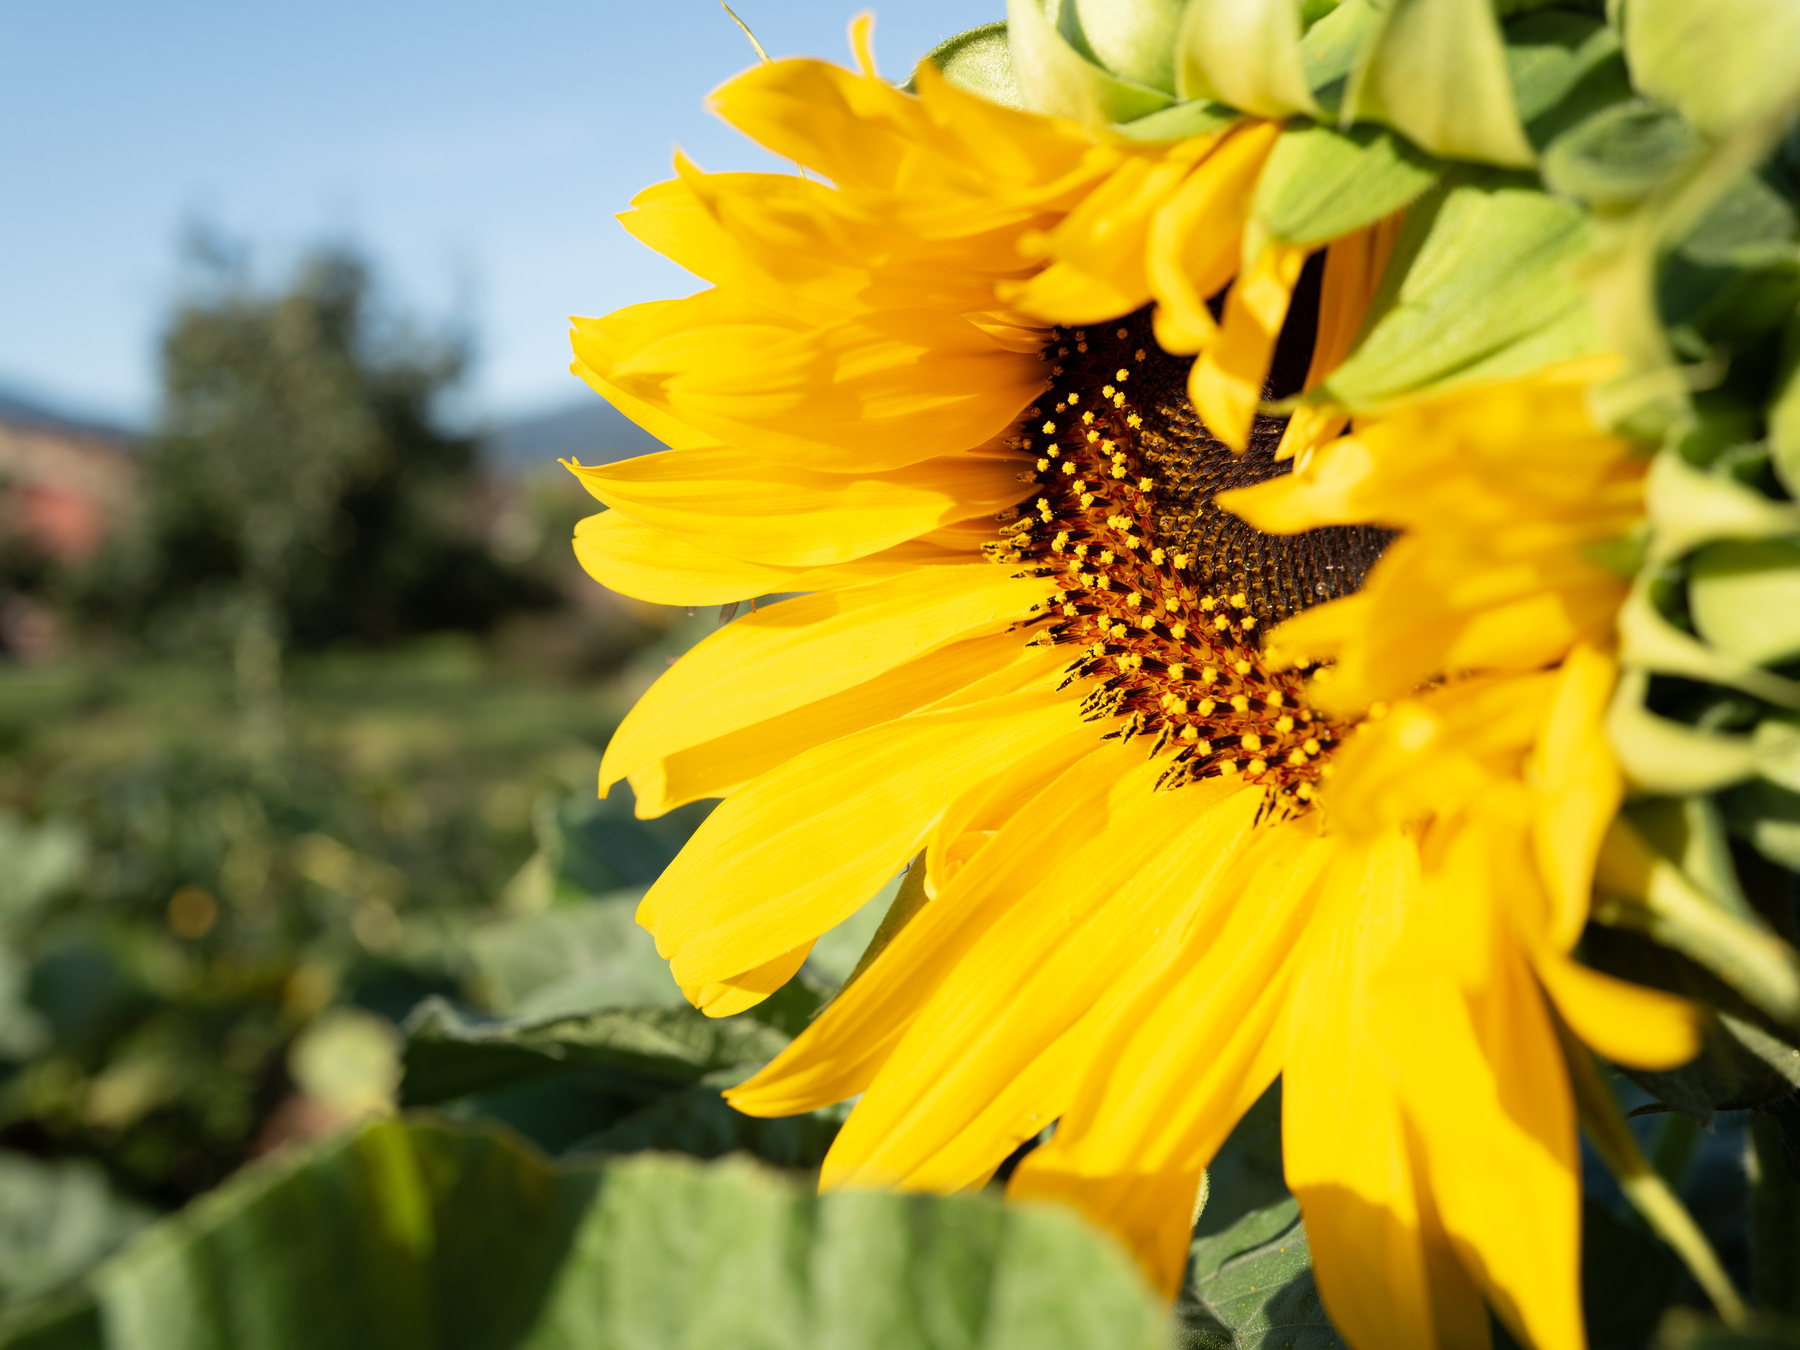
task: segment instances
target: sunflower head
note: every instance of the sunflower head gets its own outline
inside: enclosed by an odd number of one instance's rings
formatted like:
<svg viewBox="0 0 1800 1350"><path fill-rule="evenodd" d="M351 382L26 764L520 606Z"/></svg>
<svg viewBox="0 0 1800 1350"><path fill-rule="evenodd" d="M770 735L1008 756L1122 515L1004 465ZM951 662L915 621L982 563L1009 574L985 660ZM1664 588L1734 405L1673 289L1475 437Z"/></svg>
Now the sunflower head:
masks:
<svg viewBox="0 0 1800 1350"><path fill-rule="evenodd" d="M1125 1238L1165 1289L1179 1281L1200 1177L1234 1121L1280 1076L1286 1177L1300 1201L1332 1318L1359 1346L1482 1343L1488 1307L1538 1347L1579 1348L1577 1109L1596 1111L1588 1049L1652 1074L1683 1064L1701 1043L1691 1001L1599 973L1576 957L1591 920L1619 921L1627 900L1665 933L1686 865L1647 843L1606 729L1608 700L1645 698L1618 665L1724 678L1642 617L1677 623L1665 592L1627 576L1647 535L1654 565L1681 568L1702 634L1726 634L1720 577L1750 555L1717 548L1720 502L1771 538L1794 532L1790 503L1750 503L1718 483L1754 455L1704 454L1691 436L1651 465L1640 416L1599 414L1644 390L1666 426L1694 380L1603 323L1659 303L1644 271L1749 141L1666 185L1646 234L1519 170L1578 161L1561 140L1630 97L1619 34L1595 13L1499 13L1490 6L1012 3L1008 22L955 39L901 91L877 78L861 30L861 73L780 61L728 84L715 103L741 129L829 181L694 170L641 196L628 225L710 284L696 295L577 323L577 373L672 446L647 460L579 472L609 508L577 538L584 563L608 585L674 604L788 593L707 638L647 693L607 749L602 786L628 778L645 813L710 795L724 798L639 911L690 998L715 1016L751 1007L799 970L812 943L913 859L914 880L856 977L786 1053L728 1096L741 1111L774 1115L860 1097L823 1171L826 1184L973 1187L1054 1121L1056 1135L1017 1167L1013 1191L1068 1200ZM1733 668L1734 687L1785 709L1789 674ZM1631 24L1657 29L1662 0L1634 0ZM1790 554L1764 547L1745 566L1780 570ZM1800 971L1777 941L1766 968Z"/></svg>

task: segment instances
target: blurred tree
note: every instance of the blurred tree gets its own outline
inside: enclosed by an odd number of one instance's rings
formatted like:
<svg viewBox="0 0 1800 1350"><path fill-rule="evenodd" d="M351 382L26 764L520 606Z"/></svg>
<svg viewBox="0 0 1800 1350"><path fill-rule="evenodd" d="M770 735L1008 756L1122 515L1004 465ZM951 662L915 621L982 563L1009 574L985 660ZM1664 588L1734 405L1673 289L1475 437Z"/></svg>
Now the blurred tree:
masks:
<svg viewBox="0 0 1800 1350"><path fill-rule="evenodd" d="M494 557L480 534L476 442L443 429L439 405L467 369L467 343L454 336L427 333L378 306L369 267L352 249L324 247L304 259L285 289L270 294L252 285L235 251L203 237L190 250L195 278L163 337L163 403L157 431L146 448L143 510L137 531L113 551L93 592L107 618L126 621L161 645L192 649L207 630L232 642L246 693L274 686L283 645L314 648L346 640L374 644L415 632L484 628L505 611L550 602L548 590Z"/></svg>

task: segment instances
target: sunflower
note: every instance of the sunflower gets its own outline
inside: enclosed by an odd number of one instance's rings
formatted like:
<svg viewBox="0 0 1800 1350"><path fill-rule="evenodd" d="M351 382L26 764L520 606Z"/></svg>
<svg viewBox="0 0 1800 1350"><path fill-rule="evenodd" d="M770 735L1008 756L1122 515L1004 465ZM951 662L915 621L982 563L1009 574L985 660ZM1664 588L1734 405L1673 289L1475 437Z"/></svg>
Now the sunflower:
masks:
<svg viewBox="0 0 1800 1350"><path fill-rule="evenodd" d="M1056 1129L1011 1175L1010 1193L1068 1201L1124 1238L1164 1291L1179 1285L1202 1172L1238 1117L1281 1076L1286 1177L1302 1205L1326 1309L1356 1345L1486 1344L1488 1306L1537 1347L1580 1346L1577 1134L1561 1029L1622 1064L1669 1067L1697 1045L1689 1005L1577 964L1596 853L1622 794L1601 721L1616 679L1611 633L1626 583L1591 558L1642 518L1643 459L1590 423L1585 397L1604 360L1426 393L1359 414L1316 400L1287 420L1265 409L1318 388L1350 350L1395 242L1392 216L1305 249L1255 237L1248 208L1279 128L1238 117L1167 142L1139 143L983 101L921 67L916 95L877 79L861 31L861 72L796 59L746 73L715 96L725 119L822 178L702 173L689 164L635 200L628 229L711 284L697 295L575 322L576 373L671 448L640 460L574 471L610 509L579 527L577 554L603 584L650 601L695 606L798 591L720 627L651 687L607 747L600 789L628 780L643 815L724 797L639 910L692 1002L717 1017L748 1008L792 978L817 939L908 863L916 910L785 1053L727 1097L755 1116L804 1111L861 1094L824 1167L823 1183L953 1190L981 1185L1027 1140Z"/></svg>

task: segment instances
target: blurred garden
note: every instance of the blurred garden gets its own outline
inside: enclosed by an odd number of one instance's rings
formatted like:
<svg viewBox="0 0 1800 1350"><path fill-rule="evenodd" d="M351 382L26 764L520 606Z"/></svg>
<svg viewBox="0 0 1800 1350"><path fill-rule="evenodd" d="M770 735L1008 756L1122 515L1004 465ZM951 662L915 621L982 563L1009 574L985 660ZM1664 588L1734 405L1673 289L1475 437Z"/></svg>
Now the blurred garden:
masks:
<svg viewBox="0 0 1800 1350"><path fill-rule="evenodd" d="M384 312L367 265L343 248L315 252L283 286L257 289L226 247L194 247L190 287L164 341L164 405L155 433L129 455L133 489L90 550L45 548L26 523L0 542L6 604L32 618L0 667L0 1324L72 1284L130 1235L282 1146L325 1138L400 1101L404 1032L508 1016L532 1019L681 1000L631 911L705 811L692 808L650 823L633 820L629 794L595 799L597 760L613 725L650 680L719 618L659 610L601 592L576 569L567 540L589 500L553 460L520 473L484 460L478 438L445 432L443 410L465 366L464 344ZM681 1061L618 1084L506 1093L468 1112L502 1117L554 1151L617 1128L654 1143L661 1127L637 1116L715 1067ZM790 1130L771 1145L802 1164L820 1153L820 1126Z"/></svg>

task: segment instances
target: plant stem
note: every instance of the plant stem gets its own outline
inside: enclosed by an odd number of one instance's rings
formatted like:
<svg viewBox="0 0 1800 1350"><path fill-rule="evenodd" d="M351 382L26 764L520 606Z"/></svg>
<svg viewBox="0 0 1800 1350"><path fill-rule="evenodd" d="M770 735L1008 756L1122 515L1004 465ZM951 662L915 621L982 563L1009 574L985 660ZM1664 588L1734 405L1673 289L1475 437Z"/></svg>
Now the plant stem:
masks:
<svg viewBox="0 0 1800 1350"><path fill-rule="evenodd" d="M1708 1241L1663 1177L1648 1162L1623 1118L1590 1052L1564 1030L1563 1038L1578 1110L1589 1138L1614 1175L1626 1197L1660 1238L1680 1257L1727 1324L1739 1328L1746 1323L1747 1309Z"/></svg>
<svg viewBox="0 0 1800 1350"><path fill-rule="evenodd" d="M1754 1293L1759 1307L1773 1313L1800 1314L1800 1181L1785 1151L1780 1120L1773 1114L1758 1112L1751 1116L1751 1243Z"/></svg>

